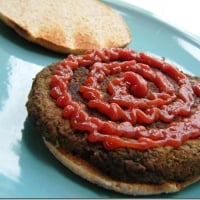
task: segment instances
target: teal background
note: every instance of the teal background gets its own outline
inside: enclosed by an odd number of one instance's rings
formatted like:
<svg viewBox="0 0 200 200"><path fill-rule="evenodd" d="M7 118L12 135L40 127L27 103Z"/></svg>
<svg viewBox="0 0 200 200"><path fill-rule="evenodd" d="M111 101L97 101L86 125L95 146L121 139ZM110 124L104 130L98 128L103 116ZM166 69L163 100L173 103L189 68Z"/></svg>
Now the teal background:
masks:
<svg viewBox="0 0 200 200"><path fill-rule="evenodd" d="M57 54L35 44L29 42L20 37L10 28L0 22L0 139L0 198L124 198L132 197L106 190L91 184L70 172L55 159L46 148L41 140L40 136L27 118L26 103L33 79L38 72L45 66L51 63L64 58L66 55ZM145 12L142 10L119 1L104 0L122 15L130 28L133 39L128 46L138 51L144 51L156 56L165 57L167 61L173 63L183 70L194 75L200 75L200 40L189 35L170 25L165 22L161 21L150 13ZM200 183L196 183L180 192L172 194L167 194L156 196L146 196L153 198L196 198L200 197Z"/></svg>

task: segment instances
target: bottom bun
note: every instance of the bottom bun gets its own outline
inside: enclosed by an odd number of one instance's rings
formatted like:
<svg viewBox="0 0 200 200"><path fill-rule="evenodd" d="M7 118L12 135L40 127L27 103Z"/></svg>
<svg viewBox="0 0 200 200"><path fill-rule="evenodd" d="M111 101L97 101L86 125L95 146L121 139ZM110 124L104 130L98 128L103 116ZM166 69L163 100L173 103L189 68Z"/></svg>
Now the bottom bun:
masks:
<svg viewBox="0 0 200 200"><path fill-rule="evenodd" d="M134 195L148 195L166 193L171 193L179 191L183 188L197 181L200 177L198 177L192 180L185 182L178 183L176 182L167 182L163 184L157 184L135 183L128 183L114 180L102 173L100 171L84 160L78 157L73 155L69 152L60 150L53 145L44 138L43 139L47 147L51 152L60 162L74 173L87 180L90 182L107 189L111 190L125 194Z"/></svg>

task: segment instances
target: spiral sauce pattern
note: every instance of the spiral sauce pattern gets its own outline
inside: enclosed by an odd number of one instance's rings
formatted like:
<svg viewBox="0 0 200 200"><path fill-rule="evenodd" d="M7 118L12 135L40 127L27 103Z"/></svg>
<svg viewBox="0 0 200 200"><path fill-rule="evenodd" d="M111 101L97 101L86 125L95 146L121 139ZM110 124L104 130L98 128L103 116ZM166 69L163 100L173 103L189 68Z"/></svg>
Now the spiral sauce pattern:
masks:
<svg viewBox="0 0 200 200"><path fill-rule="evenodd" d="M195 95L200 97L200 83L198 82L192 85L187 76L172 65L142 52L137 52L131 49L112 48L108 49L97 49L86 51L84 55L76 56L70 55L58 64L51 78L50 87L50 94L56 101L57 106L62 108L62 116L70 121L70 125L76 130L88 131L88 140L93 143L98 142L102 142L105 148L109 150L124 147L139 149L146 149L161 146L172 145L170 146L178 147L185 141L192 138L196 138L200 136L200 127L199 123L200 117L200 107L193 109L195 99ZM96 117L90 116L77 102L73 101L68 89L71 80L74 72L78 67L85 67L89 69L88 75L85 79L84 83L80 86L79 91L83 98L87 100L87 107L95 110L108 117L109 120L102 120ZM109 96L109 100L105 101L105 95L101 90L100 84L107 78L110 78L107 85L107 92ZM148 128L147 130L146 126L158 121L168 124L167 128ZM151 89L150 84L155 86L156 90ZM178 117L182 117L180 121L174 120Z"/></svg>

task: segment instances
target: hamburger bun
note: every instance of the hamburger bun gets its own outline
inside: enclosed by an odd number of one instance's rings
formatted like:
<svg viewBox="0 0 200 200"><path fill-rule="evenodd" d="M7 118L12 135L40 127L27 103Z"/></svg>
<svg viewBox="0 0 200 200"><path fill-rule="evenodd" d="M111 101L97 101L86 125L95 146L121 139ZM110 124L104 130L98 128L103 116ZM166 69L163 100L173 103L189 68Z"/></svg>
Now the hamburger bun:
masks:
<svg viewBox="0 0 200 200"><path fill-rule="evenodd" d="M53 145L44 138L43 139L46 146L55 157L66 167L74 173L90 182L95 184L106 189L115 191L123 194L134 195L152 195L164 193L170 193L177 192L189 185L200 180L200 177L196 177L192 180L186 181L181 183L177 182L166 182L162 184L156 184L134 183L129 183L115 180L106 175L101 172L96 168L94 168L91 164L84 160L76 156L74 156L69 152L60 150Z"/></svg>
<svg viewBox="0 0 200 200"><path fill-rule="evenodd" d="M97 0L88 0L84 1L80 0L56 0L58 1L50 0L16 0L14 1L0 0L0 19L15 30L19 35L32 42L36 43L54 51L65 53L83 53L85 50L93 48L112 47L122 47L128 44L131 40L131 35L128 27L122 17L109 6Z"/></svg>

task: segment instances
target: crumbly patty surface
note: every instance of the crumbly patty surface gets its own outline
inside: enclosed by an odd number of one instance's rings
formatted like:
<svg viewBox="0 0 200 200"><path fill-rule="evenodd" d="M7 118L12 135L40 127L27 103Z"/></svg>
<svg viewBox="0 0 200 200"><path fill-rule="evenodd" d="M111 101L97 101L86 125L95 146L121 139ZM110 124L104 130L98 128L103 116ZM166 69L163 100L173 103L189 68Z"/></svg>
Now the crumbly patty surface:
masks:
<svg viewBox="0 0 200 200"><path fill-rule="evenodd" d="M159 184L171 181L179 182L180 183L194 179L196 177L200 176L200 139L191 139L178 148L168 147L170 146L153 148L146 150L137 150L125 148L116 149L111 151L105 149L101 143L91 143L87 141L87 132L74 131L70 126L69 121L61 117L61 109L57 107L54 100L49 94L49 85L52 72L56 65L56 63L43 69L35 78L29 96L27 104L28 115L33 122L40 130L45 139L53 144L58 146L58 148L67 150L77 157L87 161L104 173L114 179L126 182ZM88 71L80 68L74 72L73 79L70 84L69 90L72 96L72 98L81 104L84 104L84 98L83 100L77 91ZM87 110L92 115L97 116L105 120L107 119L100 114L92 110ZM166 124L159 122L152 125L157 127L165 127ZM199 105L199 98L195 98L195 106ZM196 79L188 76L190 80L196 81Z"/></svg>

